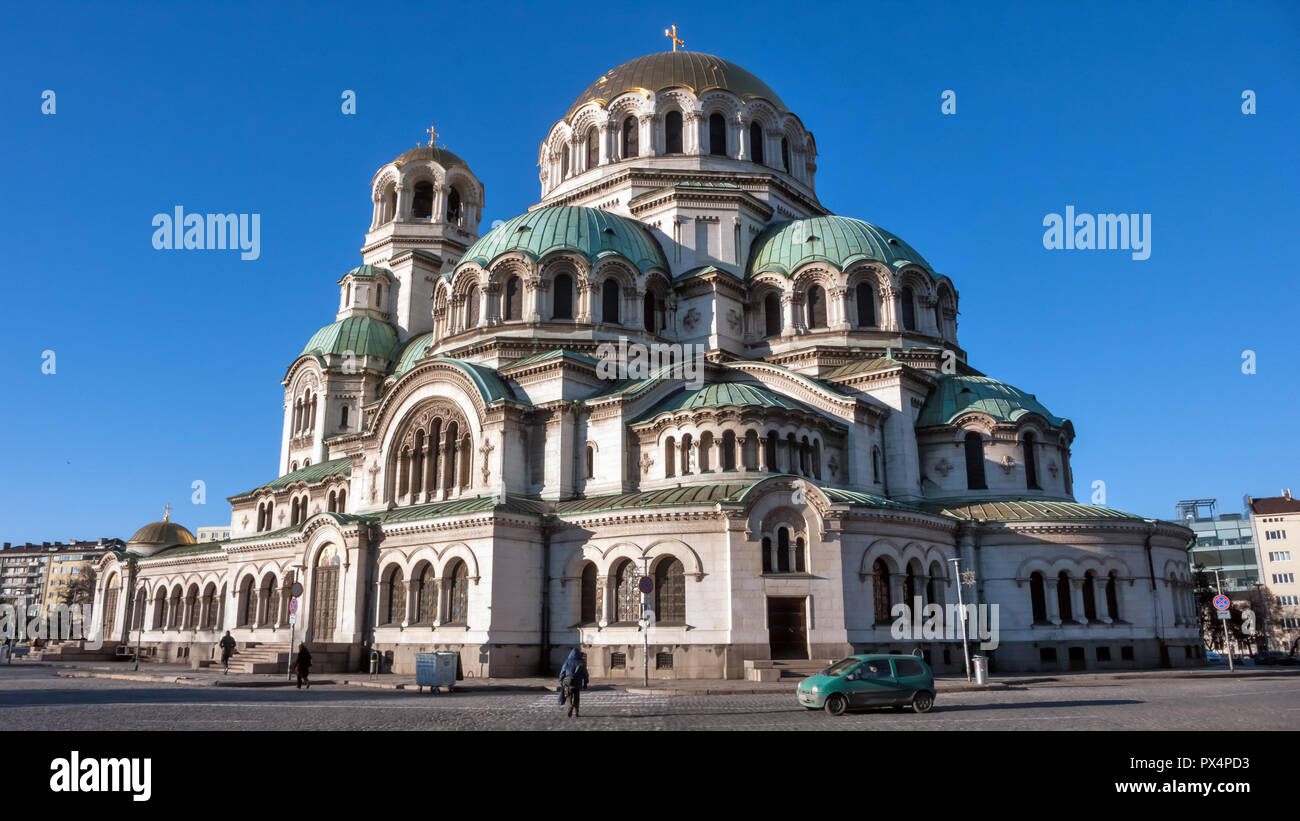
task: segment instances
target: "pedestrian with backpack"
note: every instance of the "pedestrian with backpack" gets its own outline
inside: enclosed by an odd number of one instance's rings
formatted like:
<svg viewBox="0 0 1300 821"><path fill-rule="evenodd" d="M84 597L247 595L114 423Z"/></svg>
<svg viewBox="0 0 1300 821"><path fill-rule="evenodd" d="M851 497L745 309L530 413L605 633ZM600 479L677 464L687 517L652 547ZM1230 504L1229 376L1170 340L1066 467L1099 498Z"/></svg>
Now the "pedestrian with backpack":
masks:
<svg viewBox="0 0 1300 821"><path fill-rule="evenodd" d="M563 699L561 703L568 701L568 717L580 717L580 692L588 686L589 678L583 655L578 649L574 648L564 663L560 672L559 683L562 691Z"/></svg>

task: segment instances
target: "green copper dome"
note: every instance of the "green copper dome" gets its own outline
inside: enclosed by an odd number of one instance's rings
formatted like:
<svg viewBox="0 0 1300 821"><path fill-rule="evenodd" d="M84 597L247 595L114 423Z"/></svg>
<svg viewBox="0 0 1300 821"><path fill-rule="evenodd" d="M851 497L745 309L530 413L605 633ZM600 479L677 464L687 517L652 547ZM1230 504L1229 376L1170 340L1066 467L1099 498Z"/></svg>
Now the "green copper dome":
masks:
<svg viewBox="0 0 1300 821"><path fill-rule="evenodd" d="M1061 427L1068 424L1067 420L1053 415L1033 396L1005 383L987 377L946 375L938 377L938 382L918 415L915 427L949 424L966 412L984 413L999 421L1014 422L1030 412L1041 416L1053 427Z"/></svg>
<svg viewBox="0 0 1300 821"><path fill-rule="evenodd" d="M910 262L919 265L937 279L932 268L913 248L890 232L860 220L838 216L823 216L774 224L765 229L752 243L747 278L770 270L789 277L803 264L817 261L830 263L841 269L863 259L877 260L897 269Z"/></svg>
<svg viewBox="0 0 1300 821"><path fill-rule="evenodd" d="M520 251L534 261L554 251L562 250L581 253L590 263L614 253L632 261L642 273L654 267L669 271L668 263L658 243L647 228L639 222L597 209L573 206L554 206L534 210L514 218L493 229L470 246L460 262L472 261L486 268L501 254Z"/></svg>
<svg viewBox="0 0 1300 821"><path fill-rule="evenodd" d="M368 356L393 361L398 345L396 330L386 322L366 316L353 316L326 326L315 333L305 347L300 355L322 356L327 355L345 355L349 352L356 356Z"/></svg>
<svg viewBox="0 0 1300 821"><path fill-rule="evenodd" d="M755 99L764 99L782 113L789 111L772 89L756 76L735 64L712 55L686 51L666 51L643 56L624 63L605 73L580 94L565 114L566 120L586 104L596 102L603 106L621 94L631 91L659 92L671 88L684 88L699 96L706 91L719 89L731 92L745 102Z"/></svg>

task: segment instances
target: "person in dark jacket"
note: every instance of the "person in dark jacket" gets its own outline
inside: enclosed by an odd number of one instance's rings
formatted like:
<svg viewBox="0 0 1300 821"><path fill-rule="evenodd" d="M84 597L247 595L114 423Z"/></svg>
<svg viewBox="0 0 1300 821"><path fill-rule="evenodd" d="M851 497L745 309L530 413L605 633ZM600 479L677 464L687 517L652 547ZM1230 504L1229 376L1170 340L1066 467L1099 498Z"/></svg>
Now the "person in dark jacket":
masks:
<svg viewBox="0 0 1300 821"><path fill-rule="evenodd" d="M560 686L564 688L565 696L568 703L568 717L580 716L580 692L588 686L589 678L583 655L578 649L574 648L564 663L560 672Z"/></svg>
<svg viewBox="0 0 1300 821"><path fill-rule="evenodd" d="M229 660L236 647L236 642L228 629L220 641L221 659L223 666L223 674L228 674Z"/></svg>
<svg viewBox="0 0 1300 821"><path fill-rule="evenodd" d="M311 664L311 654L305 643L301 643L299 648L295 670L297 673L297 686L300 690L305 682L309 690L310 686L309 675Z"/></svg>

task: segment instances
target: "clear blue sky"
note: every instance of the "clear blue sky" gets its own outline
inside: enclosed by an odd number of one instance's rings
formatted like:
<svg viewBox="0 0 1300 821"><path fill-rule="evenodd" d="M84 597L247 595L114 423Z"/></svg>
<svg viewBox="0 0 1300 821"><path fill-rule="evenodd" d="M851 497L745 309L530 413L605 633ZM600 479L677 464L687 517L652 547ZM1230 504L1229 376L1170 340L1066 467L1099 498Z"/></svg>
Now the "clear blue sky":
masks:
<svg viewBox="0 0 1300 821"><path fill-rule="evenodd" d="M430 121L487 185L484 227L522 212L538 198L536 147L576 95L607 68L666 46L663 27L676 22L689 48L733 59L767 81L818 137L818 195L835 212L868 220L905 237L961 290L960 338L975 367L1036 394L1053 412L1074 420L1076 497L1088 502L1093 480L1106 481L1108 505L1165 518L1180 497L1219 497L1223 510L1239 510L1242 494L1271 495L1300 482L1295 422L1300 393L1296 329L1300 106L1300 3L746 3L664 3L625 12L548 4L125 3L9 5L0 35L0 222L7 312L0 334L0 420L8 436L0 478L0 539L16 542L129 535L172 503L175 519L191 527L229 523L228 497L276 475L284 371L314 330L334 319L338 277L355 264L370 214L368 182L378 166L422 140ZM250 263L232 253L154 251L151 218L179 204L192 211L260 213L262 254ZM1044 250L1042 218L1071 204L1081 212L1149 212L1153 220L1152 257L1136 262L1123 252ZM359 95L356 117L339 112L344 88ZM957 91L957 115L939 113L944 89ZM1258 114L1241 114L1242 90L1258 93ZM1241 374L1242 350L1257 352L1258 374ZM191 505L192 481L206 482L207 505ZM56 91L56 114L40 113L44 89ZM57 373L41 374L41 353L56 352Z"/></svg>

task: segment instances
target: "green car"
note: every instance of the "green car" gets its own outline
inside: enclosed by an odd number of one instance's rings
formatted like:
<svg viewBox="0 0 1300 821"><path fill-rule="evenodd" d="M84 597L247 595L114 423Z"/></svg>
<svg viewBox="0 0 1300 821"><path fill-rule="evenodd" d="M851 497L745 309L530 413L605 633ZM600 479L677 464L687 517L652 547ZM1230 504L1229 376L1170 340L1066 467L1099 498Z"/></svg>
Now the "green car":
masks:
<svg viewBox="0 0 1300 821"><path fill-rule="evenodd" d="M936 693L932 672L924 660L916 655L868 654L846 657L817 674L805 679L799 684L797 692L800 704L808 709L824 709L832 715L841 715L850 708L892 706L898 708L909 705L918 713L928 712L933 706Z"/></svg>

